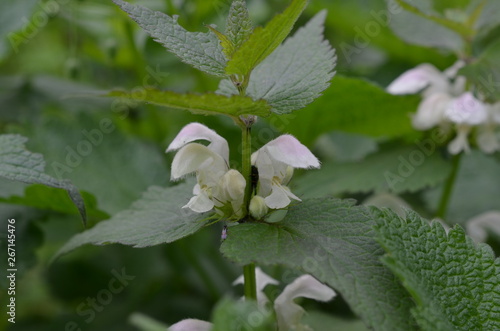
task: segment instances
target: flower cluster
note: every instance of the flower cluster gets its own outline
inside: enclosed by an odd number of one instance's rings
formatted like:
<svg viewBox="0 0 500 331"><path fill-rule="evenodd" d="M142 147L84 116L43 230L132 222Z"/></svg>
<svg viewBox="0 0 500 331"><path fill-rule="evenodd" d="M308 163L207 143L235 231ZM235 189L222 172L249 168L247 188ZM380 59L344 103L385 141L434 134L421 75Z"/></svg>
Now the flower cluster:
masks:
<svg viewBox="0 0 500 331"><path fill-rule="evenodd" d="M479 148L486 153L491 153L500 150L500 143L495 131L496 127L500 124L500 102L493 104L487 104L477 99L471 92L466 90L466 81L465 77L457 75L459 69L465 64L459 61L442 73L430 64L423 64L405 72L387 87L388 92L394 94L411 94L420 92L423 98L412 120L413 126L419 130L426 130L438 126L444 129L448 128L450 124L455 126L457 133L456 137L448 144L448 149L451 154L457 154L463 151L467 152L470 150L468 137L474 127L478 127L476 141Z"/></svg>
<svg viewBox="0 0 500 331"><path fill-rule="evenodd" d="M286 286L282 292L275 300L273 306L276 316L279 331L298 330L312 330L306 325L302 324L301 320L304 313L304 309L293 301L300 297L313 299L318 301L327 302L334 298L336 295L335 291L320 282L313 277L307 274L299 277L290 284ZM265 308L269 301L263 291L267 285L277 285L280 283L264 273L260 268L256 268L257 301L260 307ZM171 331L208 331L212 329L212 324L208 322L194 319L185 319L173 325L168 329ZM243 284L243 276L240 276L232 285Z"/></svg>
<svg viewBox="0 0 500 331"><path fill-rule="evenodd" d="M183 128L168 147L167 152L178 150L173 160L171 174L172 180L177 180L191 173L196 173L197 183L192 191L194 195L184 207L200 213L215 209L217 213L223 216L231 216L242 217L246 180L240 172L229 168L229 150L227 141L214 131L199 123L190 123ZM267 214L269 208L274 209L284 208L289 205L292 199L300 201L298 197L291 192L287 185L293 174L294 168L319 168L320 164L317 158L303 145L291 135L283 135L266 144L252 155L252 164L257 168L258 174L257 193L252 198L249 205L249 211L253 217L260 218ZM210 143L206 146L193 141L204 140Z"/></svg>

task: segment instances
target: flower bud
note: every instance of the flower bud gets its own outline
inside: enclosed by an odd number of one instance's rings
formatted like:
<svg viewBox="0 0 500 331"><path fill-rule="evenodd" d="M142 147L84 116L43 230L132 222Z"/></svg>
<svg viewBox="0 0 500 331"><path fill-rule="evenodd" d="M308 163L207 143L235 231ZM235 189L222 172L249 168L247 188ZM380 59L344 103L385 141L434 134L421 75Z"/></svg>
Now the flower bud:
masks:
<svg viewBox="0 0 500 331"><path fill-rule="evenodd" d="M249 206L249 211L251 216L256 219L260 219L265 216L268 212L268 208L263 197L256 195L251 199Z"/></svg>

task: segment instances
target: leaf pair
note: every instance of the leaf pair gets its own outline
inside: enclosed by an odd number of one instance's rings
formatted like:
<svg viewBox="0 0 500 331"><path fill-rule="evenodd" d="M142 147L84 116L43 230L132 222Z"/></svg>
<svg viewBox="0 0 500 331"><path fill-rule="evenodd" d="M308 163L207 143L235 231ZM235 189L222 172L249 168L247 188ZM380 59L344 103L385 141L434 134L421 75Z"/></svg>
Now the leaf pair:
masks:
<svg viewBox="0 0 500 331"><path fill-rule="evenodd" d="M222 81L217 95L211 94L200 95L166 92L154 89L147 89L147 95L138 97L133 93L113 91L106 96L120 96L129 99L150 102L171 108L187 110L196 114L223 114L235 117L242 115L268 116L272 112L280 114L302 108L318 97L329 86L335 64L335 54L328 42L323 39L323 26L326 13L321 12L293 37L281 45L292 29L295 23L307 4L307 0L293 0L283 13L276 15L266 26L253 29L244 0L235 0L230 9L225 34L218 31L211 25L208 32L188 32L177 23L177 18L120 0L114 1L125 11L150 35L186 63L209 74L226 78ZM243 94L248 85L247 96L230 97L231 95ZM225 105L219 108L218 104Z"/></svg>

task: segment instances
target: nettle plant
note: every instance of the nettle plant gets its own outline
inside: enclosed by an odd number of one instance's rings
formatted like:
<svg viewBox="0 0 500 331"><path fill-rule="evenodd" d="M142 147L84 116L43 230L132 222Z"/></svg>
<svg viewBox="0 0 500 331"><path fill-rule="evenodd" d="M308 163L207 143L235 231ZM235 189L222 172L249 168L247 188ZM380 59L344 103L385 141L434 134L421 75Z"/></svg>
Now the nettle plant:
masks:
<svg viewBox="0 0 500 331"><path fill-rule="evenodd" d="M303 308L293 301L299 296L327 302L339 293L369 329L380 330L500 330L500 262L487 244L475 244L461 227L446 228L439 222L429 222L408 208L399 214L391 210L365 206L328 196L303 199L289 188L294 169L320 169L320 161L295 136L284 134L266 143L259 150L252 150L252 127L259 118L288 114L311 103L327 89L333 77L336 60L335 52L323 36L326 11L321 11L286 40L308 0L293 0L287 8L262 27L253 27L244 0L233 0L223 33L214 26L207 26L208 32L188 32L177 23L177 18L119 0L114 1L148 33L185 63L221 79L218 92L202 94L180 93L147 88L138 95L132 91L111 91L106 96L142 101L203 115L228 116L241 130L241 167L232 170L229 165L229 145L225 138L199 122L186 125L168 146L167 152L175 153L171 169L171 180L178 181L193 174L197 177L170 187L152 187L128 209L71 238L59 252L58 256L85 244L103 245L113 243L142 247L170 243L218 222L225 223L220 250L225 257L243 267L243 275L235 283L243 283L245 300L223 299L214 310L212 322L189 319L181 321L169 329L174 330L308 330ZM499 121L498 91L482 84L486 73L499 77L499 42L485 46L494 36L498 17L486 14L496 8L496 2L459 1L463 9L443 12L444 3L411 5L409 1L396 0L389 3L390 8L398 7L390 21L397 35L410 42L455 51L460 62L443 73L428 63L404 73L386 89L393 94L421 93L423 97L411 121L416 130L426 130L441 127L444 138L433 141L455 156L445 165L435 162L436 155L428 156L435 168L419 168L434 181L441 171L447 176L436 215L444 219L458 168L460 156L470 150L469 140L471 131L476 132L474 144L487 154L499 150L496 128ZM0 144L9 147L2 157L11 168L2 167L2 177L67 189L85 220L85 210L81 196L70 183L54 179L43 173L44 164L40 156L24 150L24 137L3 134ZM255 266L283 265L305 274L288 285L272 303L261 290L278 283ZM381 167L392 193L418 190L430 184L418 176L403 180L391 172L377 154L362 167ZM399 99L373 87L341 78L338 82L355 88L379 101L388 100L383 106L390 109ZM300 183L314 190L329 179L321 169L315 181L306 176ZM376 189L378 184L369 177L362 184L363 190ZM399 160L406 150L386 154L386 159ZM396 112L390 110L384 120L390 121ZM328 109L333 112L347 112L351 109ZM374 121L379 115L366 113ZM402 129L385 127L395 132ZM474 47L483 53L474 54ZM374 132L367 125L366 133ZM430 38L429 25L434 32Z"/></svg>

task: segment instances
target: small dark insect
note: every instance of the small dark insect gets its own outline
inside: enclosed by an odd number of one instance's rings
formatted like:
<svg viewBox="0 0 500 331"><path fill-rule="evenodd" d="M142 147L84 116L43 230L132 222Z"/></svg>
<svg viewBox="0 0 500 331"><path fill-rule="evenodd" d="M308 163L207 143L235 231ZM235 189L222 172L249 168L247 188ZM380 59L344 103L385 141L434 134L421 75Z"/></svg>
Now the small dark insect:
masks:
<svg viewBox="0 0 500 331"><path fill-rule="evenodd" d="M227 227L228 226L224 225L222 230L221 237L221 241L224 241L227 237Z"/></svg>
<svg viewBox="0 0 500 331"><path fill-rule="evenodd" d="M251 168L251 182L252 192L256 194L256 191L259 178L259 175L257 167L252 165Z"/></svg>

